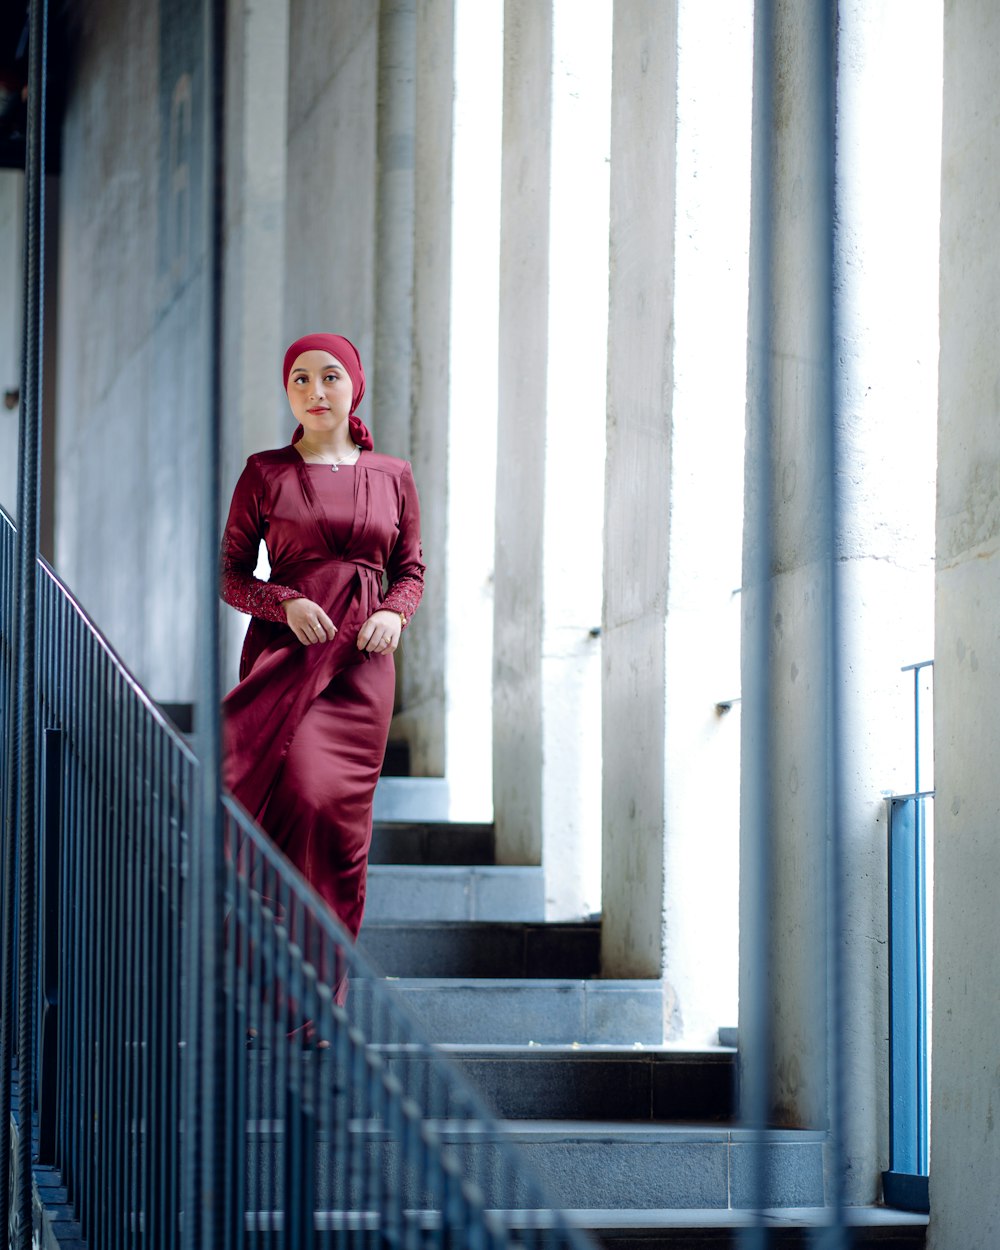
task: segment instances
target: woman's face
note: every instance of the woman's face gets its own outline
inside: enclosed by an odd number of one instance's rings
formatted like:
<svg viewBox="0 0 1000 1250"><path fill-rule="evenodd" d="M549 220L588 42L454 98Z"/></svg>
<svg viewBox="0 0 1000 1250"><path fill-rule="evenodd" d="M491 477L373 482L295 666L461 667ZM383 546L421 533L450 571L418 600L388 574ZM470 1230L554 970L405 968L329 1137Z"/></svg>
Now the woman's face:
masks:
<svg viewBox="0 0 1000 1250"><path fill-rule="evenodd" d="M347 421L353 397L353 385L347 370L332 354L322 350L310 350L297 357L290 371L286 390L293 416L301 423L306 433L322 434L331 432Z"/></svg>

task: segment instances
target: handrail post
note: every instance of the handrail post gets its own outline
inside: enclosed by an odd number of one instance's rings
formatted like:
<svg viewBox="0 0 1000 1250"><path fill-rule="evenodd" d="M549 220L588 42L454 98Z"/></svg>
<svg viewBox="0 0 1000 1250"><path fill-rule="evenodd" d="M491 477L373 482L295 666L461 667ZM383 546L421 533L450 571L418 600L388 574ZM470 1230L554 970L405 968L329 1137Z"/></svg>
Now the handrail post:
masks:
<svg viewBox="0 0 1000 1250"><path fill-rule="evenodd" d="M205 165L203 219L205 232L206 336L201 505L202 522L198 556L198 697L194 725L198 748L197 797L191 827L191 888L188 901L186 1105L192 1142L186 1176L184 1244L192 1250L218 1250L223 1244L228 1193L233 1168L243 1167L243 1159L227 1159L226 1059L224 963L221 948L225 908L225 872L221 814L221 753L219 643L218 538L221 460L223 257L225 171L224 162L225 6L222 0L202 0L205 97Z"/></svg>
<svg viewBox="0 0 1000 1250"><path fill-rule="evenodd" d="M61 868L63 733L60 729L46 729L43 736L42 779L43 788L42 839L40 850L41 884L40 918L41 1017L39 1022L38 1163L55 1163L56 1147L58 1062L59 972L61 953Z"/></svg>
<svg viewBox="0 0 1000 1250"><path fill-rule="evenodd" d="M37 709L35 700L37 571L44 305L43 300L45 187L46 67L48 0L31 0L29 13L28 82L28 115L25 174L25 220L24 327L19 441L16 652L17 726L14 754L18 778L18 797L9 794L5 819L4 937L0 1039L0 1230L10 1228L10 1125L15 997L13 959L15 911L18 937L17 1038L20 1128L16 1164L17 1188L14 1196L15 1232L12 1244L19 1250L29 1250L32 1243L32 1146L31 1117L34 1086L35 932L36 913L35 884L36 817L35 802ZM15 836L17 840L18 902L14 903Z"/></svg>

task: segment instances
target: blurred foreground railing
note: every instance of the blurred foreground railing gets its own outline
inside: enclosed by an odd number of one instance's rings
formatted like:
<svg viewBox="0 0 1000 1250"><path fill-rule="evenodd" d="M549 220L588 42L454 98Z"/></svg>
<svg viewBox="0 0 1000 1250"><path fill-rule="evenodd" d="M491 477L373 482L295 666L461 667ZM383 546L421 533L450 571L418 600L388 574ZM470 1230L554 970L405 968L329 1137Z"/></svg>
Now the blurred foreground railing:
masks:
<svg viewBox="0 0 1000 1250"><path fill-rule="evenodd" d="M37 1157L58 1170L85 1238L95 1248L197 1245L190 1223L185 1230L185 1169L196 1168L206 1125L185 1123L189 1067L202 1061L192 1019L205 987L189 985L184 955L197 815L195 758L44 562L39 577L39 836L40 946L36 998L38 1052ZM227 912L217 937L225 953L221 995L226 1036L224 1192L212 1195L224 1246L305 1247L387 1245L410 1247L580 1246L585 1242L549 1204L463 1078L436 1053L318 898L232 800L224 800ZM6 733L14 723L9 648L15 542L11 520L0 511L0 711ZM28 1094L21 1090L20 1123L25 1124Z"/></svg>
<svg viewBox="0 0 1000 1250"><path fill-rule="evenodd" d="M930 711L932 660L905 668L914 675L914 793L887 796L889 910L890 1168L882 1175L886 1205L917 1211L928 1211L929 1146L930 1142L929 895L932 862L934 789L920 789L930 777L926 736L933 719Z"/></svg>

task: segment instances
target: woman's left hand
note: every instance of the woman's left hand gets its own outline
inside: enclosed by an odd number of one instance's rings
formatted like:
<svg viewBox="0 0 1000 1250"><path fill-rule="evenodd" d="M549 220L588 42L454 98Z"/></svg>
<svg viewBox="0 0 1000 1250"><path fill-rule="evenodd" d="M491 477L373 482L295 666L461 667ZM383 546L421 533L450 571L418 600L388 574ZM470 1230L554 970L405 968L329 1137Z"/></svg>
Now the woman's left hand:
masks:
<svg viewBox="0 0 1000 1250"><path fill-rule="evenodd" d="M401 635L402 623L399 614L390 610L378 610L371 615L362 626L358 635L357 646L359 650L380 654L392 654L396 649Z"/></svg>

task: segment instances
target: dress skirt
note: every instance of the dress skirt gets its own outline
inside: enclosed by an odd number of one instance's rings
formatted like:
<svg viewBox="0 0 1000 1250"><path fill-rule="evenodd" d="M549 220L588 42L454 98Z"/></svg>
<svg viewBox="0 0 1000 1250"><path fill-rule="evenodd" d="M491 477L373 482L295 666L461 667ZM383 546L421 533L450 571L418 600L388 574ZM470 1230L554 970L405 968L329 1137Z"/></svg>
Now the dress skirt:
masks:
<svg viewBox="0 0 1000 1250"><path fill-rule="evenodd" d="M385 754L394 700L395 670L392 655L380 655L342 670L308 707L292 738L260 823L275 843L331 907L354 939L360 930L366 892L367 860L371 842L373 795Z"/></svg>

